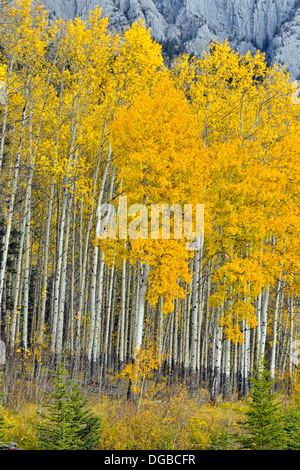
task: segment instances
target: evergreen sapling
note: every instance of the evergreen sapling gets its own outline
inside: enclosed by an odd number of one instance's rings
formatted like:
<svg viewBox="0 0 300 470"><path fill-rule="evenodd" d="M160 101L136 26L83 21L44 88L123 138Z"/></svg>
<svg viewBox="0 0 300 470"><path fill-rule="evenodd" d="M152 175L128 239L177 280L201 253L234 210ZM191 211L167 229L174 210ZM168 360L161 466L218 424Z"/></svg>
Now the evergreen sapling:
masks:
<svg viewBox="0 0 300 470"><path fill-rule="evenodd" d="M67 375L65 370L59 365L53 384L53 392L49 393L50 401L42 404L42 411L38 413L42 419L37 425L38 437L39 444L42 449L57 450L90 450L96 447L101 435L101 419L93 414L86 406L88 401L84 396L78 383L72 382L67 383Z"/></svg>
<svg viewBox="0 0 300 470"><path fill-rule="evenodd" d="M287 437L284 427L284 414L281 403L276 401L277 393L270 393L275 382L270 380L269 371L266 369L264 361L260 360L256 364L254 375L251 379L253 388L249 398L249 407L246 413L246 420L244 424L245 435L238 435L238 441L243 449L252 450L272 450L285 449Z"/></svg>

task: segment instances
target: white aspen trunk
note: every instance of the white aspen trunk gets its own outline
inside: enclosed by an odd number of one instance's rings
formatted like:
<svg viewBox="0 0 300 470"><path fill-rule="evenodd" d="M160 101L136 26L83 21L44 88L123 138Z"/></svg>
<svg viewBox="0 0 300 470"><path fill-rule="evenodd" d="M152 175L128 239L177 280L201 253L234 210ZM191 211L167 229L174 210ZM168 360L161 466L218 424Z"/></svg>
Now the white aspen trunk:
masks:
<svg viewBox="0 0 300 470"><path fill-rule="evenodd" d="M252 375L254 367L255 355L255 345L256 337L255 333L256 333L254 328L250 330L251 351L250 355L250 359L249 374L251 374Z"/></svg>
<svg viewBox="0 0 300 470"><path fill-rule="evenodd" d="M180 304L178 297L175 301L174 316L174 326L173 345L173 362L175 371L177 374L178 363L179 365L178 354L178 320Z"/></svg>
<svg viewBox="0 0 300 470"><path fill-rule="evenodd" d="M139 262L138 269L138 281L139 287L137 307L137 315L135 332L134 339L134 350L140 350L142 343L143 331L143 327L145 307L145 301L147 282L148 275L149 269L147 265L141 265ZM135 354L134 357L135 359Z"/></svg>
<svg viewBox="0 0 300 470"><path fill-rule="evenodd" d="M84 365L86 357L84 353L86 352L87 344L87 335L89 319L88 310L89 300L89 293L87 289L86 290L86 291L83 308L82 327L82 335L80 341L80 346L82 354L81 355L81 363L80 370L84 370L83 363ZM91 272L90 271L90 257L88 257L87 269L87 273ZM88 278L87 281L88 283Z"/></svg>
<svg viewBox="0 0 300 470"><path fill-rule="evenodd" d="M190 360L190 351L189 347L190 333L190 314L191 296L188 292L185 296L184 309L184 318L185 322L184 326L183 349L183 376L184 380L186 380L188 372Z"/></svg>
<svg viewBox="0 0 300 470"><path fill-rule="evenodd" d="M252 349L253 344L252 339L252 332L250 327L248 324L247 329L247 371L248 375L247 380L247 394L249 390L249 378L251 374L252 368L251 370L252 362L252 354L253 350Z"/></svg>
<svg viewBox="0 0 300 470"><path fill-rule="evenodd" d="M74 329L75 309L74 311L75 303L75 294L76 272L76 226L77 208L76 199L73 204L72 234L71 247L71 275L70 298L70 304L68 321L67 334L67 348L73 357L74 349Z"/></svg>
<svg viewBox="0 0 300 470"><path fill-rule="evenodd" d="M169 320L169 335L168 349L166 349L166 354L168 353L167 359L168 363L169 373L170 378L172 374L173 353L173 347L174 323L174 309L173 311L170 315Z"/></svg>
<svg viewBox="0 0 300 470"><path fill-rule="evenodd" d="M196 386L196 370L197 360L198 338L198 328L199 306L199 280L200 258L200 251L196 250L195 254L194 265L194 274L192 282L192 306L191 329L190 352L190 362L191 386L194 390Z"/></svg>
<svg viewBox="0 0 300 470"><path fill-rule="evenodd" d="M75 342L75 349L76 363L78 361L81 349L80 348L80 331L82 324L82 320L84 300L84 295L85 285L87 274L88 250L90 243L91 217L86 230L86 235L83 243L83 229L84 225L83 220L83 203L81 203L80 218L80 226L79 249L79 281L78 304L76 312L75 337L74 344Z"/></svg>
<svg viewBox="0 0 300 470"><path fill-rule="evenodd" d="M162 297L160 297L158 302L157 309L158 314L157 329L157 338L158 352L159 360L161 360L163 353L163 338L164 334L163 327L163 310L162 312L163 305L163 301Z"/></svg>
<svg viewBox="0 0 300 470"><path fill-rule="evenodd" d="M100 250L94 248L94 253L91 266L91 281L90 304L90 320L89 335L87 349L87 367L89 368L91 362L93 345L95 334L96 312L96 294L97 284L98 262L98 251Z"/></svg>
<svg viewBox="0 0 300 470"><path fill-rule="evenodd" d="M238 363L239 365L239 394L242 396L244 396L245 372L245 357L246 353L245 348L245 340L244 342L240 344L240 362ZM243 320L242 325L244 322Z"/></svg>
<svg viewBox="0 0 300 470"><path fill-rule="evenodd" d="M121 294L120 317L120 331L119 358L119 364L121 369L122 369L124 362L124 354L125 332L125 321L126 293L126 260L122 260L122 264L121 285Z"/></svg>
<svg viewBox="0 0 300 470"><path fill-rule="evenodd" d="M203 299L204 304L205 308L204 321L204 328L203 341L202 352L201 365L203 374L204 384L207 385L208 375L209 364L208 363L208 340L209 318L209 300L211 285L211 281L213 265L213 261L208 263L208 267L206 287L206 294L205 299Z"/></svg>
<svg viewBox="0 0 300 470"><path fill-rule="evenodd" d="M98 278L98 285L95 310L96 311L95 326L95 332L92 351L92 375L95 375L97 371L100 353L101 328L102 312L103 295L104 285L104 268L103 255L101 250L100 252L100 262Z"/></svg>
<svg viewBox="0 0 300 470"><path fill-rule="evenodd" d="M109 287L107 299L107 308L106 325L104 341L104 350L103 373L104 377L106 376L107 372L108 352L109 348L108 343L109 345L109 335L111 323L111 318L113 315L112 307L113 303L113 289L115 270L115 265L114 263L110 269Z"/></svg>
<svg viewBox="0 0 300 470"><path fill-rule="evenodd" d="M21 297L22 293L21 284L21 279L23 260L23 252L24 248L25 232L26 219L24 216L21 231L21 236L19 250L16 276L15 280L14 293L14 302L12 320L10 338L9 343L13 352L15 344L16 338L17 317L21 303ZM25 202L25 208L27 203Z"/></svg>
<svg viewBox="0 0 300 470"><path fill-rule="evenodd" d="M232 387L233 393L236 391L237 387L238 369L238 343L235 343L234 348L233 368L232 375Z"/></svg>
<svg viewBox="0 0 300 470"><path fill-rule="evenodd" d="M29 293L30 271L30 234L31 212L31 195L32 175L32 171L28 181L27 190L27 195L26 199L27 201L27 205L25 208L25 216L26 220L25 229L25 253L24 276L24 291L23 314L23 318L22 341L22 347L26 350L28 346L27 342L28 324Z"/></svg>
<svg viewBox="0 0 300 470"><path fill-rule="evenodd" d="M50 239L50 235L52 215L53 204L54 190L54 184L52 180L50 187L47 216L46 223L45 233L44 250L44 258L42 280L42 293L41 306L39 315L38 330L38 341L41 345L43 338L43 334L45 319L47 292L48 275L49 267L49 261Z"/></svg>
<svg viewBox="0 0 300 470"><path fill-rule="evenodd" d="M293 380L294 366L293 360L294 346L294 299L290 293L289 297L290 311L290 322L289 343L289 355L288 353L289 359L289 365L288 363L289 371L289 385L291 386Z"/></svg>
<svg viewBox="0 0 300 470"><path fill-rule="evenodd" d="M267 327L267 316L268 312L269 294L269 288L268 286L267 290L264 290L262 306L261 317L261 354L264 358L266 341Z"/></svg>
<svg viewBox="0 0 300 470"><path fill-rule="evenodd" d="M197 343L196 360L196 367L198 371L199 378L200 378L201 362L201 341L202 327L202 323L204 308L204 287L205 283L203 281L203 267L202 262L203 250L203 246L202 244L199 259L199 298L198 321L198 330L197 335L198 339Z"/></svg>
<svg viewBox="0 0 300 470"><path fill-rule="evenodd" d="M262 299L262 295L260 292L256 300L256 315L257 319L256 332L256 360L260 360L259 359L261 352L261 319Z"/></svg>
<svg viewBox="0 0 300 470"><path fill-rule="evenodd" d="M184 314L184 299L178 301L179 303L178 309L180 317L180 325L178 325L179 331L178 340L179 344L178 349L178 355L179 373L182 378L182 374L184 355L184 325L185 323L183 318Z"/></svg>
<svg viewBox="0 0 300 470"><path fill-rule="evenodd" d="M214 401L220 393L220 384L221 368L222 346L222 328L219 324L219 308L216 308L214 318L214 350L213 371L213 375L211 391L211 399Z"/></svg>
<svg viewBox="0 0 300 470"><path fill-rule="evenodd" d="M271 360L270 361L270 377L271 381L273 381L275 377L276 352L277 350L277 326L278 314L280 295L281 283L281 279L279 278L276 284L275 304L274 309L273 327L272 338Z"/></svg>
<svg viewBox="0 0 300 470"><path fill-rule="evenodd" d="M132 286L131 288L132 280L132 276L133 278L132 272L133 270L129 262L128 265L128 274L126 300L125 312L126 316L125 318L124 333L124 360L127 360L128 356L129 356L128 351L129 336L131 319L130 318L130 310L132 310L132 306L133 304L131 296Z"/></svg>
<svg viewBox="0 0 300 470"><path fill-rule="evenodd" d="M107 357L108 361L108 369L112 368L113 364L114 356L113 358L114 346L113 338L114 336L114 323L115 313L116 295L114 295L114 292L116 288L116 284L117 274L115 269L115 274L113 280L113 287L111 293L111 312L110 317L111 317L109 334L108 355Z"/></svg>
<svg viewBox="0 0 300 470"><path fill-rule="evenodd" d="M1 338L2 312L2 303L4 287L4 282L6 271L8 252L13 215L14 211L15 199L17 191L18 185L19 173L21 158L23 139L24 132L26 120L27 102L27 89L26 91L25 102L22 114L21 128L18 147L15 163L14 169L13 182L10 194L10 199L6 227L6 231L4 239L4 245L2 255L2 261L0 269L0 340Z"/></svg>
<svg viewBox="0 0 300 470"><path fill-rule="evenodd" d="M132 309L130 321L129 341L128 352L128 356L132 358L134 357L134 338L136 327L136 323L138 308L139 287L138 276L138 269L139 271L138 263L135 263L134 267L133 282L133 290L132 305Z"/></svg>
<svg viewBox="0 0 300 470"><path fill-rule="evenodd" d="M91 266L91 278L90 301L90 327L88 344L87 351L87 361L89 365L91 358L93 345L95 329L96 315L96 298L97 284L98 264L99 250L98 246L94 246L93 251L93 256Z"/></svg>
<svg viewBox="0 0 300 470"><path fill-rule="evenodd" d="M220 393L220 386L221 364L222 342L222 329L219 324L219 308L214 308L213 329L213 343L212 354L213 352L212 361L212 375L211 394L211 398L214 402L216 398ZM220 252L218 252L216 258L216 271L218 271L220 264ZM219 227L219 234L222 235L222 227Z"/></svg>
<svg viewBox="0 0 300 470"><path fill-rule="evenodd" d="M248 393L248 379L249 375L250 359L250 350L251 352L250 343L250 332L245 320L243 321L244 325L243 327L244 329L244 338L245 348L244 363L244 367L243 392L243 396L247 397Z"/></svg>
<svg viewBox="0 0 300 470"><path fill-rule="evenodd" d="M38 304L41 297L42 290L41 289L41 276L38 275L41 271L42 259L42 242L40 239L37 255L36 271L34 291L33 299L35 300L32 310L32 318L30 332L30 346L36 350L36 334L37 330L38 312ZM32 259L31 262L32 265Z"/></svg>
<svg viewBox="0 0 300 470"><path fill-rule="evenodd" d="M59 295L58 309L57 326L56 351L59 357L60 353L61 355L63 344L63 338L64 316L65 299L66 293L67 271L68 248L69 244L70 221L71 211L72 197L68 196L66 212L67 212L66 219L66 224L65 231L63 235L64 241L64 245L62 255L62 260L61 273Z"/></svg>
<svg viewBox="0 0 300 470"><path fill-rule="evenodd" d="M58 237L59 238L58 243L57 262L55 280L54 300L53 307L53 316L52 314L53 321L52 325L51 346L51 352L54 354L56 350L57 334L57 330L59 310L60 287L61 285L62 262L63 256L63 247L65 227L66 220L67 204L67 189L65 184L63 188L62 199L62 204L60 226Z"/></svg>
<svg viewBox="0 0 300 470"><path fill-rule="evenodd" d="M230 345L231 343L229 339L225 339L224 363L224 376L223 393L223 397L226 401L229 397L230 391Z"/></svg>
<svg viewBox="0 0 300 470"><path fill-rule="evenodd" d="M29 300L30 266L30 245L31 229L30 231L31 223L31 202L32 184L34 165L33 151L32 144L33 146L32 114L33 110L32 93L32 83L30 79L29 116L29 153L30 157L29 168L29 176L27 186L26 196L27 204L25 207L25 216L26 220L25 231L25 258L24 281L24 291L23 314L23 321L22 344L25 351L27 350L28 336L28 318ZM37 141L38 137L36 137L36 141L35 150L36 150ZM40 117L40 123L42 118ZM38 130L37 133L38 136Z"/></svg>

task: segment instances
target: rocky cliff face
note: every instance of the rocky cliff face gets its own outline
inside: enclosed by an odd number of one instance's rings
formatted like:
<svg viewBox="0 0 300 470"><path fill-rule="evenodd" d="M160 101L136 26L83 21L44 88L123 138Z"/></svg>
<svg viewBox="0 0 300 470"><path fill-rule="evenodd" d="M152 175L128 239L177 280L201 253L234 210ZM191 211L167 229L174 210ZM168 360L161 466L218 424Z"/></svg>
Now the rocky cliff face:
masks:
<svg viewBox="0 0 300 470"><path fill-rule="evenodd" d="M193 52L197 55L201 53L213 39L221 41L227 38L230 45L241 52L249 51L254 52L258 49L265 51L270 60L286 64L293 78L300 78L300 54L298 53L300 45L300 0L62 0L43 0L47 8L57 17L73 18L77 15L86 20L89 11L94 9L97 4L101 7L103 16L109 15L111 26L117 30L121 30L141 18L151 30L153 37L160 41L172 40L184 45L187 52Z"/></svg>
<svg viewBox="0 0 300 470"><path fill-rule="evenodd" d="M300 81L300 8L295 10L289 21L286 21L277 31L277 33L272 40L268 49L268 53L271 59L275 62L283 65L287 64L288 71L290 72L290 76Z"/></svg>

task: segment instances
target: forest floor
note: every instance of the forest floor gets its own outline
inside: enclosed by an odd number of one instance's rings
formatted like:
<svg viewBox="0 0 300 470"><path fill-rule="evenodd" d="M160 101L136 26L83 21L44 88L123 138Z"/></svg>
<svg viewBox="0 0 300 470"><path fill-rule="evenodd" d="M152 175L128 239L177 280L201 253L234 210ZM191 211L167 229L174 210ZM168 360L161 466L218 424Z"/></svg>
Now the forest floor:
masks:
<svg viewBox="0 0 300 470"><path fill-rule="evenodd" d="M229 400L223 401L221 396L213 405L210 401L207 390L200 388L192 396L186 386L181 384L168 385L164 382L156 384L150 382L142 394L136 392L134 400L127 401L127 385L126 380L112 379L108 386L100 391L96 383L90 383L87 389L87 406L95 414L102 418L102 431L98 449L103 450L192 450L235 449L235 445L230 436L242 432L242 425L247 407L247 399L238 399L234 396ZM15 387L13 394L7 397L7 403L4 409L6 424L6 442L16 442L21 449L28 450L38 450L38 445L36 431L36 424L43 399L40 393L35 399L26 392L26 386L28 391L31 384L20 381ZM287 407L290 399L284 396L280 399Z"/></svg>

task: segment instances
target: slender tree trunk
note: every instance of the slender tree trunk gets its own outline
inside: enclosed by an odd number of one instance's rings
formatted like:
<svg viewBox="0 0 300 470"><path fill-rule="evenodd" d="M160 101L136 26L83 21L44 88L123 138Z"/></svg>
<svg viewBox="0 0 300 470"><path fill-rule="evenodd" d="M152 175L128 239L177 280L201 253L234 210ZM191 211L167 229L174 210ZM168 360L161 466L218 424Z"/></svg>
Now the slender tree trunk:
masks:
<svg viewBox="0 0 300 470"><path fill-rule="evenodd" d="M56 352L59 357L62 353L63 345L64 319L64 315L66 295L67 271L68 248L69 246L70 221L72 204L72 196L68 195L66 211L66 217L65 230L63 234L64 242L63 246L62 259L61 271L60 282L58 307L57 324L57 329Z"/></svg>
<svg viewBox="0 0 300 470"><path fill-rule="evenodd" d="M134 346L135 350L139 350L142 344L143 328L144 317L145 307L145 299L147 283L148 273L149 269L147 265L142 266L139 262L138 271L138 276L139 290L138 299L137 316L135 332L134 341Z"/></svg>
<svg viewBox="0 0 300 470"><path fill-rule="evenodd" d="M222 381L223 383L222 387L223 391L223 398L224 400L228 400L230 396L230 341L229 339L225 339L225 347L224 368L224 376Z"/></svg>
<svg viewBox="0 0 300 470"><path fill-rule="evenodd" d="M270 368L270 378L273 382L275 378L276 351L277 349L276 344L277 346L277 326L278 314L280 295L281 283L281 279L278 279L277 283L276 284L275 301L274 312L273 324L272 345L271 353ZM274 385L271 390L274 391Z"/></svg>
<svg viewBox="0 0 300 470"><path fill-rule="evenodd" d="M113 303L113 289L115 273L115 266L114 263L110 269L109 288L107 294L107 307L106 324L104 340L103 353L102 375L104 383L107 375L108 360L109 342L109 335L111 323L113 315L112 307Z"/></svg>
<svg viewBox="0 0 300 470"><path fill-rule="evenodd" d="M48 208L47 215L45 232L44 249L44 257L42 281L42 294L41 305L39 314L38 329L38 342L41 347L43 339L43 335L45 320L46 305L47 295L48 282L49 264L50 236L51 225L53 205L54 191L54 184L52 180L50 186Z"/></svg>
<svg viewBox="0 0 300 470"><path fill-rule="evenodd" d="M126 260L122 260L122 264L121 287L121 295L120 318L120 334L119 357L119 370L122 370L124 365L125 359L125 319L126 309L125 311L126 303Z"/></svg>
<svg viewBox="0 0 300 470"><path fill-rule="evenodd" d="M25 233L26 218L24 216L21 231L21 236L18 256L17 269L15 281L14 298L14 302L12 319L10 339L10 344L11 354L13 355L15 345L18 316L20 315L20 311L22 290L22 276L23 256ZM26 206L26 200L25 202L25 208Z"/></svg>
<svg viewBox="0 0 300 470"><path fill-rule="evenodd" d="M64 238L66 221L67 205L68 197L66 185L66 180L62 192L62 201L61 216L59 232L58 237L58 242L57 261L55 279L55 289L54 296L53 313L52 317L53 319L51 341L51 349L52 355L56 355L57 337L57 333L59 313L60 289L61 285L62 267L63 256Z"/></svg>
<svg viewBox="0 0 300 470"><path fill-rule="evenodd" d="M266 342L267 330L268 309L269 297L269 286L266 291L264 289L262 305L261 318L261 354L264 358Z"/></svg>
<svg viewBox="0 0 300 470"><path fill-rule="evenodd" d="M10 199L6 227L6 231L4 241L4 245L2 255L2 261L0 269L0 339L1 337L2 313L2 303L4 287L4 282L6 271L8 252L11 231L12 227L14 210L15 200L18 187L19 172L21 161L23 139L26 121L27 105L27 91L26 89L25 102L22 114L21 128L17 153L15 162L13 180L12 186L10 194Z"/></svg>
<svg viewBox="0 0 300 470"><path fill-rule="evenodd" d="M220 393L220 389L221 367L222 345L222 329L219 324L219 307L215 309L214 324L214 335L215 339L214 352L215 350L213 365L213 373L211 387L210 396L212 401L215 402Z"/></svg>
<svg viewBox="0 0 300 470"><path fill-rule="evenodd" d="M22 342L22 347L26 352L28 345L27 346L28 332L28 318L29 300L30 266L30 233L31 211L31 193L32 175L28 182L28 193L27 206L25 209L25 216L26 220L25 231L25 253L24 276L24 291L23 314L23 319Z"/></svg>
<svg viewBox="0 0 300 470"><path fill-rule="evenodd" d="M98 373L100 352L101 329L102 311L103 296L104 284L104 270L103 255L100 250L100 257L99 278L95 309L96 307L95 331L92 353L92 377L96 377Z"/></svg>
<svg viewBox="0 0 300 470"><path fill-rule="evenodd" d="M147 281L149 269L147 265L143 265L138 261L137 272L137 282L138 286L137 301L136 307L137 307L136 313L137 313L136 317L134 337L133 348L133 355L132 360L134 364L136 360L136 352L140 349L142 345L143 333L143 328L145 308L145 300L147 284ZM132 384L129 380L129 385L127 393L127 398L132 400L133 396L132 389Z"/></svg>
<svg viewBox="0 0 300 470"><path fill-rule="evenodd" d="M190 352L190 370L191 390L193 394L197 387L197 354L199 338L198 338L199 304L199 281L200 259L200 251L196 250L195 254L194 265L194 274L192 282L192 308L191 329Z"/></svg>

